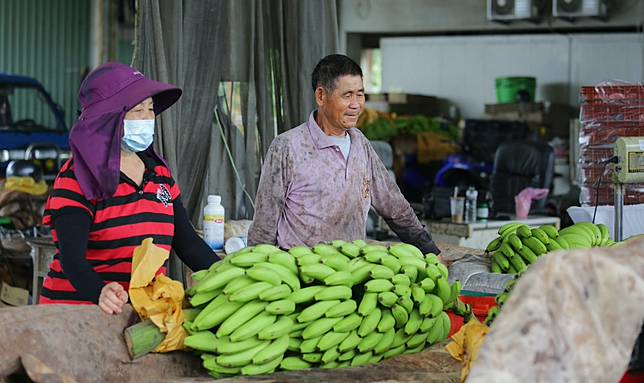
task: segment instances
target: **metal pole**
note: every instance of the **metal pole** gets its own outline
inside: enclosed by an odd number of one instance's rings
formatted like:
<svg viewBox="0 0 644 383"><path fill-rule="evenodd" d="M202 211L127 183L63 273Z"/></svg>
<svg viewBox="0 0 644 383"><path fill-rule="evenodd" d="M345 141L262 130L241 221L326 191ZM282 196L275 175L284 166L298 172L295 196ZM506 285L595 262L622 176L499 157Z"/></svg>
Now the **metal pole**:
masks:
<svg viewBox="0 0 644 383"><path fill-rule="evenodd" d="M623 241L623 216L624 194L624 185L621 183L615 183L614 206L614 242Z"/></svg>
<svg viewBox="0 0 644 383"><path fill-rule="evenodd" d="M91 18L89 36L89 69L91 70L97 67L106 61L108 57L106 44L107 38L106 26L109 7L109 1L103 0L90 0L90 16Z"/></svg>

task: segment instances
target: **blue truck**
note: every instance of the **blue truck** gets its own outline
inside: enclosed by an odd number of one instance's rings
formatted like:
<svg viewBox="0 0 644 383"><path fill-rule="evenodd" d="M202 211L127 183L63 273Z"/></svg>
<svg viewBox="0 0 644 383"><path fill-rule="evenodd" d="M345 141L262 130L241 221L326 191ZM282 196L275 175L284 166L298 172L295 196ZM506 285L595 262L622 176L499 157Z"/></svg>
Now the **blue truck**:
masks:
<svg viewBox="0 0 644 383"><path fill-rule="evenodd" d="M53 180L59 168L70 155L68 139L69 130L65 122L63 110L52 98L42 84L35 79L24 76L0 72L0 178L4 178L7 165L13 160L31 160L42 168L43 178L47 181Z"/></svg>

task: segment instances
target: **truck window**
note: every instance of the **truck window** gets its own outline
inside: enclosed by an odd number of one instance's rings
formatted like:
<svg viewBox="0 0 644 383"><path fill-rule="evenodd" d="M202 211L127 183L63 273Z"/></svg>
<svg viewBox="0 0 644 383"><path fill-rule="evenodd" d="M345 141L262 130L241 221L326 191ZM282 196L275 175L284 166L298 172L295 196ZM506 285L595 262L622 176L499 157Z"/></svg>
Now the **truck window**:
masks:
<svg viewBox="0 0 644 383"><path fill-rule="evenodd" d="M0 86L0 130L12 130L28 132L54 130L58 130L55 116L50 105L47 101L42 92L37 88L32 87L10 86Z"/></svg>

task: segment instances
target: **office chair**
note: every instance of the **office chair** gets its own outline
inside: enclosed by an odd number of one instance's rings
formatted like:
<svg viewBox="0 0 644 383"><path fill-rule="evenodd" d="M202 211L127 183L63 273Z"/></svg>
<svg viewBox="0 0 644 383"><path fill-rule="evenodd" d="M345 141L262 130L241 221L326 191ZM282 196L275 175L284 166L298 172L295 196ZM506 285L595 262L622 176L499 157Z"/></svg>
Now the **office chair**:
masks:
<svg viewBox="0 0 644 383"><path fill-rule="evenodd" d="M514 197L522 190L527 187L551 189L554 173L554 150L547 144L542 142L528 141L508 141L501 144L496 151L494 161L494 168L491 178L491 188L494 212L515 214L515 209ZM545 210L546 199L533 201L531 211Z"/></svg>

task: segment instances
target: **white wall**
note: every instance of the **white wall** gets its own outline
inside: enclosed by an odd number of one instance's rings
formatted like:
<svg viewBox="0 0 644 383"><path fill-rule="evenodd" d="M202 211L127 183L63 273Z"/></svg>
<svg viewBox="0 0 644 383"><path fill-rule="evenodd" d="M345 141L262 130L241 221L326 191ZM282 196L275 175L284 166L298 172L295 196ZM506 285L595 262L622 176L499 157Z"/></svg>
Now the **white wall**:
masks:
<svg viewBox="0 0 644 383"><path fill-rule="evenodd" d="M465 117L482 117L485 103L495 103L495 78L509 76L533 76L537 78L537 101L567 102L577 106L579 86L614 79L644 83L644 35L634 34L584 34L562 35L558 34L490 36L394 38L381 39L383 91L397 91L438 96L450 99L456 103Z"/></svg>

